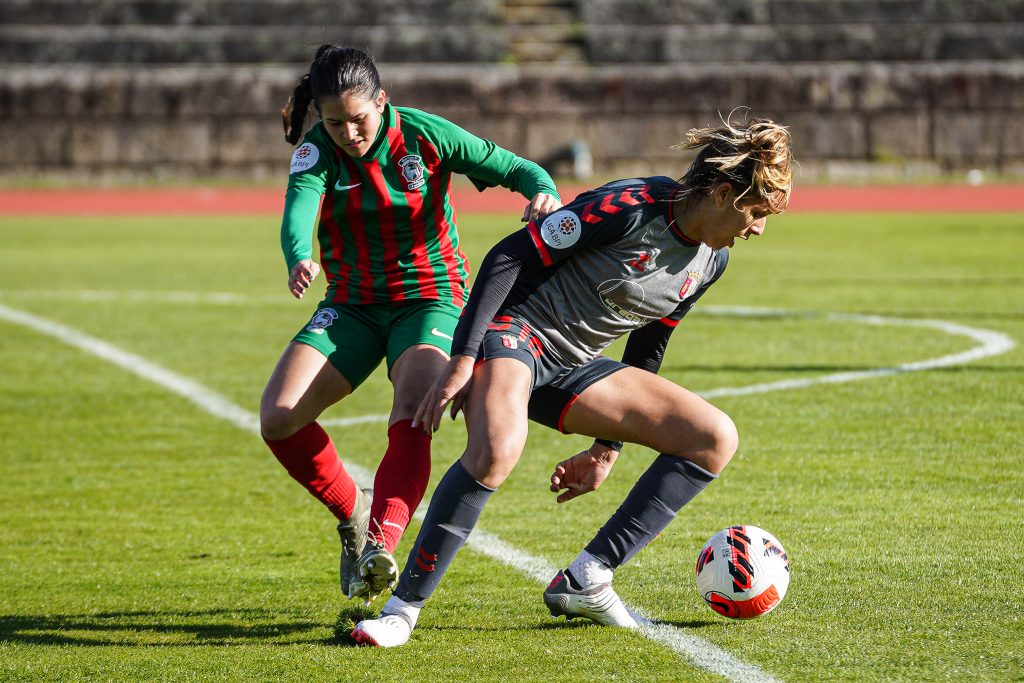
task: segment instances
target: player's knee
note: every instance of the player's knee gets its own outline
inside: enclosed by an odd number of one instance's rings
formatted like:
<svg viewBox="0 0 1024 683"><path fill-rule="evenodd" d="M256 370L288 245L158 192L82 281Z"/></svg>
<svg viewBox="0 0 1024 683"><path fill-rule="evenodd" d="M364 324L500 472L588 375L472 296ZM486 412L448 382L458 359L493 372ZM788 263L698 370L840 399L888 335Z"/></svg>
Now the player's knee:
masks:
<svg viewBox="0 0 1024 683"><path fill-rule="evenodd" d="M261 433L265 439L273 441L284 439L292 435L304 425L298 423L298 419L293 408L279 405L262 405L260 413L260 423Z"/></svg>
<svg viewBox="0 0 1024 683"><path fill-rule="evenodd" d="M493 488L500 486L511 472L518 460L521 450L521 446L517 446L512 440L495 439L483 447L467 449L463 461L467 469L476 480L486 486Z"/></svg>
<svg viewBox="0 0 1024 683"><path fill-rule="evenodd" d="M710 427L709 433L710 443L707 452L705 469L715 474L720 473L730 461L738 448L739 440L738 432L734 422L725 412L718 412Z"/></svg>

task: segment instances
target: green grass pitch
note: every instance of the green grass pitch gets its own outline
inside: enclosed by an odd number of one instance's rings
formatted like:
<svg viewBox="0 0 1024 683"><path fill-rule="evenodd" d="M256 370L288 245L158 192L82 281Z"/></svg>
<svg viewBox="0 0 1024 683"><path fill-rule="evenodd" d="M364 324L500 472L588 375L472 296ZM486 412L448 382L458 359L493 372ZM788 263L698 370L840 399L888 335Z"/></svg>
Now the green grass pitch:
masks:
<svg viewBox="0 0 1024 683"><path fill-rule="evenodd" d="M273 362L316 302L290 300L278 244L277 218L0 218L0 634L0 680L482 681L722 681L722 677L640 634L551 619L541 603L542 583L472 549L461 553L404 649L353 648L347 633L371 609L341 601L337 587L337 543L330 517L279 466L256 435L119 366L14 319L22 311L191 379L253 416ZM721 479L683 511L667 532L616 575L617 590L628 603L779 681L1024 680L1024 250L1024 215L796 215L771 218L765 236L736 246L728 272L676 331L662 373L699 392L873 370L966 352L980 342L935 328L827 317L832 313L876 315L903 321L937 320L1008 336L1017 347L967 364L794 389L713 398L739 425L741 448ZM602 490L559 507L546 487L552 465L589 442L534 426L519 466L485 511L480 526L518 551L564 567L608 516L655 454L629 445ZM762 526L780 538L792 560L793 580L784 604L766 618L732 623L706 608L692 579L696 554L710 534L736 522ZM384 424L329 427L346 461L373 469L386 447ZM380 369L357 394L326 413L328 420L387 413L390 389ZM473 262L516 222L468 214L461 219L465 247ZM432 485L462 450L464 424L447 422L435 439ZM737 306L788 311L785 315L730 316ZM398 552L402 562L419 526L414 524Z"/></svg>

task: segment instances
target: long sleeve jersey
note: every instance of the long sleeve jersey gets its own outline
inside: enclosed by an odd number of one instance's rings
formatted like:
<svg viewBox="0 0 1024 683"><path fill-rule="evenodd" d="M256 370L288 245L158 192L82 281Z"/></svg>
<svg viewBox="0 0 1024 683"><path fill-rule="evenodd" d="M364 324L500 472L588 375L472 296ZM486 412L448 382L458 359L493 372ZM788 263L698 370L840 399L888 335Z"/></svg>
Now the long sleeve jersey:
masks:
<svg viewBox="0 0 1024 683"><path fill-rule="evenodd" d="M312 234L319 206L320 214L317 232L322 264L328 283L327 300L336 303L370 303L416 299L443 300L462 307L467 299L468 261L460 249L455 213L449 194L452 173L466 174L480 191L500 184L529 198L542 191L558 197L552 178L536 164L472 134L441 117L418 110L386 104L377 138L364 156L353 159L332 141L321 122L313 126L293 154L281 231L282 248L289 271L299 260L312 258Z"/></svg>
<svg viewBox="0 0 1024 683"><path fill-rule="evenodd" d="M581 195L570 204L501 241L485 259L470 301L456 330L452 353L476 356L487 325L497 312L526 322L546 353L566 367L581 366L622 335L630 335L623 361L656 373L673 328L727 268L728 249L716 250L686 237L674 223L672 197L678 186L668 177L654 177L616 181Z"/></svg>

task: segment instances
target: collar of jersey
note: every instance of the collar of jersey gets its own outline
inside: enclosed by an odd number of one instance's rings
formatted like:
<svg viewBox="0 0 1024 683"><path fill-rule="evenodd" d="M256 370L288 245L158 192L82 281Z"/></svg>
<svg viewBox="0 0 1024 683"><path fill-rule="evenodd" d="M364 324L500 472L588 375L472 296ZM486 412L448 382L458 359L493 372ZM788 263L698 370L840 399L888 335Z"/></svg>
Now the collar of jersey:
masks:
<svg viewBox="0 0 1024 683"><path fill-rule="evenodd" d="M666 221L673 234L686 246L699 246L701 242L694 240L683 233L676 222L674 214L674 208L675 200L670 197L666 214Z"/></svg>
<svg viewBox="0 0 1024 683"><path fill-rule="evenodd" d="M363 162L370 162L382 155L382 150L387 149L388 130L395 126L395 111L389 102L387 102L382 116L381 125L374 141L366 153L357 159Z"/></svg>

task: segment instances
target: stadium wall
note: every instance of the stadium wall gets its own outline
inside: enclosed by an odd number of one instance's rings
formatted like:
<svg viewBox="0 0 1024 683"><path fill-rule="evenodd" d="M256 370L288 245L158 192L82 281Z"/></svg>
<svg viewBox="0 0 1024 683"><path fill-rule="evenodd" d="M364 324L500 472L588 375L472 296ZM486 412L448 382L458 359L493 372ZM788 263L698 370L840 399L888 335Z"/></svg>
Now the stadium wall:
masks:
<svg viewBox="0 0 1024 683"><path fill-rule="evenodd" d="M679 170L686 158L670 148L694 125L705 125L741 105L791 125L804 176L830 181L862 177L903 181L979 169L1016 178L1024 171L1024 1L880 0L604 0L370 1L312 3L305 0L133 0L87 3L64 0L0 0L0 176L7 182L55 179L68 182L185 180L203 178L278 180L289 156L278 113L314 46L323 40L367 46L376 56L393 103L435 111L521 154L544 161L560 176L573 172L572 153L587 148L598 176Z"/></svg>

